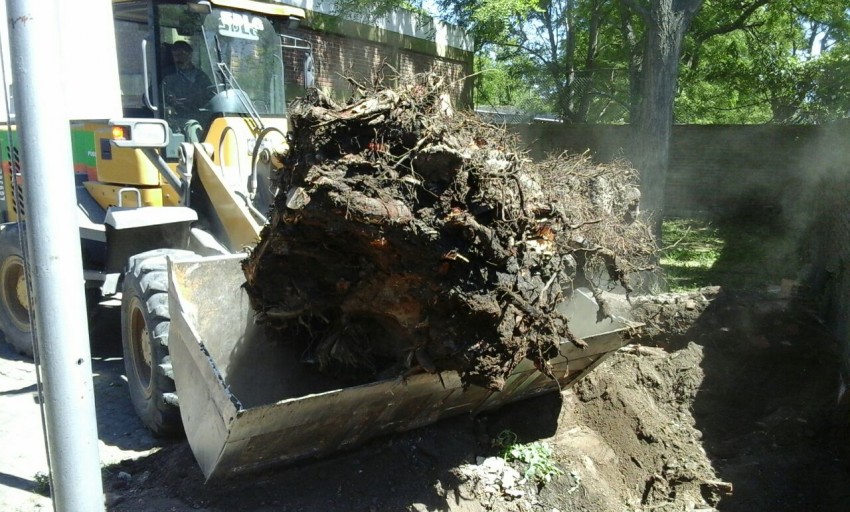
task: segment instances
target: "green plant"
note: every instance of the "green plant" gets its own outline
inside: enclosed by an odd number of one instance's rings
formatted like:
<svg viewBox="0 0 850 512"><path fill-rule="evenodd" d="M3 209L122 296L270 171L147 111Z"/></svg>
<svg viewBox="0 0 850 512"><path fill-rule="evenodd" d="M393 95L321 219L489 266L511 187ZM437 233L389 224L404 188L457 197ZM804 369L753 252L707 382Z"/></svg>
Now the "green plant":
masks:
<svg viewBox="0 0 850 512"><path fill-rule="evenodd" d="M34 492L41 495L46 496L50 496L50 479L49 475L39 471L34 475L33 479L35 483L34 488Z"/></svg>
<svg viewBox="0 0 850 512"><path fill-rule="evenodd" d="M500 456L508 462L518 462L525 465L524 478L540 485L545 484L564 473L554 462L552 450L546 443L540 442L521 444L517 442L517 435L509 430L504 430L495 439L494 444L500 451Z"/></svg>

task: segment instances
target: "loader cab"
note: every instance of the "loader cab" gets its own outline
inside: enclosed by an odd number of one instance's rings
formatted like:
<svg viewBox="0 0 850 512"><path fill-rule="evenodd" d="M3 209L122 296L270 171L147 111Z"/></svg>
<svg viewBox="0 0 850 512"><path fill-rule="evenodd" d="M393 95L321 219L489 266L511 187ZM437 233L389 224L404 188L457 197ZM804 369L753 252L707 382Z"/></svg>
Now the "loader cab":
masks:
<svg viewBox="0 0 850 512"><path fill-rule="evenodd" d="M281 42L272 19L279 23L286 21L286 6L238 0L221 0L209 2L117 1L113 4L124 114L129 117L153 117L164 119L171 127L173 139L166 151L167 159L175 159L180 142L203 142L213 120L223 116L241 116L250 122L261 124L260 119L287 116Z"/></svg>

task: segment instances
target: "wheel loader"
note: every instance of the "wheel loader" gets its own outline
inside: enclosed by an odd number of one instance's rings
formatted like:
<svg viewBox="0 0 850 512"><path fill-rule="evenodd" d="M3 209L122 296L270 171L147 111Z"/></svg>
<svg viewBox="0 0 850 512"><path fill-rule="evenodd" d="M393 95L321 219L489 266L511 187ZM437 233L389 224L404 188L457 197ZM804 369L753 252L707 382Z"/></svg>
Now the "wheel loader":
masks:
<svg viewBox="0 0 850 512"><path fill-rule="evenodd" d="M527 360L517 367L500 393L462 385L456 375L417 374L352 387L312 371L284 344L273 343L255 319L244 291L241 261L257 241L275 192L273 176L281 170L279 156L287 152L286 91L311 86L309 82L293 87L284 77L284 57L300 59L304 76L312 76L310 45L285 33L306 16L301 8L249 0L113 0L113 7L124 118L71 122L80 238L87 287L93 305L103 297L120 300L122 344L130 398L139 417L155 435L185 433L201 469L208 479L331 453L381 434L419 427L450 415L473 413L557 389L577 381L622 344L628 321L617 317L598 321L592 295L579 290L561 309L571 320L572 331L588 344L584 349L566 341L552 364L553 381ZM1 199L4 224L0 225L0 324L6 340L23 352L33 352L24 254L19 237L28 212L23 211L20 189L26 186L26 170L19 169L10 124L0 134L6 152Z"/></svg>

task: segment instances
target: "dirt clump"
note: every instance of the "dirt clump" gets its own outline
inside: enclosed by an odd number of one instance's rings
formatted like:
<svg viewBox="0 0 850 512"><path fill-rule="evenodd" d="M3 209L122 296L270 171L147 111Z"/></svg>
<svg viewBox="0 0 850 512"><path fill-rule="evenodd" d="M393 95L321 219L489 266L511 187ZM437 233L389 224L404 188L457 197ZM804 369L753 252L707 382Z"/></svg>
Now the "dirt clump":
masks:
<svg viewBox="0 0 850 512"><path fill-rule="evenodd" d="M305 340L304 361L356 383L418 371L457 371L464 383L499 391L515 365L527 356L544 372L563 341L582 346L557 308L577 286L588 286L598 294L611 282L630 289L629 274L647 265L655 247L648 230L636 220L639 197L635 172L625 165L599 166L582 156L559 155L535 164L521 150L515 137L464 112L453 110L442 77L427 73L401 81L397 89L369 88L345 104L338 104L315 90L290 107L291 149L276 180L277 190L269 221L258 244L243 264L249 296L261 322L280 331L282 340Z"/></svg>
<svg viewBox="0 0 850 512"><path fill-rule="evenodd" d="M601 460L595 475L592 467L585 467L590 479L622 486L616 495L629 496L627 506L661 510L685 510L715 506L719 501L718 492L732 492L732 484L721 483L701 446L702 433L697 429L690 409L704 378L703 370L700 366L703 356L702 347L690 343L685 349L670 353L655 347L631 346L613 356L612 361L576 385L573 410L582 425L594 432L610 447L614 460ZM591 489L606 488L591 485Z"/></svg>

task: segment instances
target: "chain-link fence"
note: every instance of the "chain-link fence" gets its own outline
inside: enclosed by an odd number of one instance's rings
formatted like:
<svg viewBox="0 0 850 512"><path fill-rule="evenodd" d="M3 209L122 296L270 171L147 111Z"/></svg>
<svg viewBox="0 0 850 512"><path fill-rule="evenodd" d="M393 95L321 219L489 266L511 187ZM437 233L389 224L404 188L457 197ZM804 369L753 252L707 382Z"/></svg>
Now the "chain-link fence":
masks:
<svg viewBox="0 0 850 512"><path fill-rule="evenodd" d="M629 83L627 70L610 68L576 72L571 79L560 87L538 88L546 90L537 95L531 94L524 95L510 104L494 104L487 102L477 102L475 108L477 113L485 120L499 124L512 124L536 122L557 122L603 124L623 124L629 121ZM536 85L530 84L530 89L534 89Z"/></svg>

